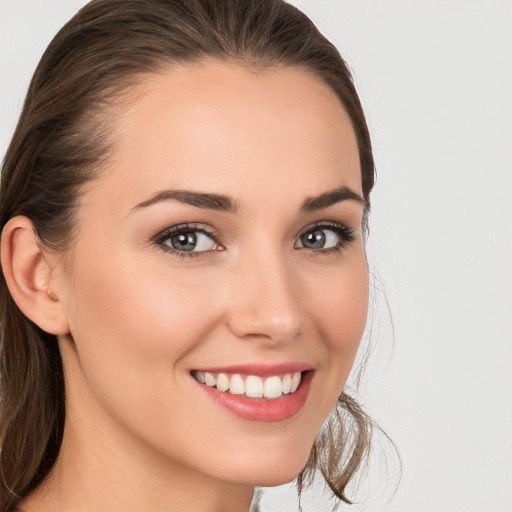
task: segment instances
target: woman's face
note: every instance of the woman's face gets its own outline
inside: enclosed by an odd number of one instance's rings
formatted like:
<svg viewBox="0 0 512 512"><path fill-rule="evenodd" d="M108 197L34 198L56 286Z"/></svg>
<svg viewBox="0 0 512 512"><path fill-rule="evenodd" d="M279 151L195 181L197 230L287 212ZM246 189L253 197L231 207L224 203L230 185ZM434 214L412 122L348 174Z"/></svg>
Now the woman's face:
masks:
<svg viewBox="0 0 512 512"><path fill-rule="evenodd" d="M138 89L115 127L114 148L102 175L90 183L81 197L77 218L77 232L61 294L69 318L70 334L60 339L68 384L68 421L79 434L94 430L97 441L148 461L161 469L181 467L226 481L273 486L291 480L303 468L318 431L340 395L353 363L366 320L368 283L361 227L363 208L359 160L355 136L348 117L334 93L317 78L298 69L273 68L258 72L232 64L211 61L177 68L148 78Z"/></svg>

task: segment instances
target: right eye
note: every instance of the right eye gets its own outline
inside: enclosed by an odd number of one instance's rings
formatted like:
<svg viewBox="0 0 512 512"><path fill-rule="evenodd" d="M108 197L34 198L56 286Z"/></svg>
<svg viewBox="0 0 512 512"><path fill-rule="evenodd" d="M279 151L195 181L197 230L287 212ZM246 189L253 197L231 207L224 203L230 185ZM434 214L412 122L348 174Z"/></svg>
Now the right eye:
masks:
<svg viewBox="0 0 512 512"><path fill-rule="evenodd" d="M155 241L157 245L161 246L163 250L174 253L180 257L197 256L201 253L211 251L220 251L225 249L215 240L215 235L210 228L203 226L193 226L187 225L174 226L166 230L157 237Z"/></svg>

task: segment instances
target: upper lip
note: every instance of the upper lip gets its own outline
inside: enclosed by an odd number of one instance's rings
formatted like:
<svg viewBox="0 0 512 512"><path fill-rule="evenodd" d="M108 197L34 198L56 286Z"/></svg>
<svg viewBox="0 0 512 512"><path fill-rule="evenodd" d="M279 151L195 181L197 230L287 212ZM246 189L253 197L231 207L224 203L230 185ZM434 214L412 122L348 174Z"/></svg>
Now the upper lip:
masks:
<svg viewBox="0 0 512 512"><path fill-rule="evenodd" d="M213 373L219 373L238 374L253 375L263 377L279 375L306 371L315 369L312 365L300 362L285 362L287 363L273 364L244 364L216 367L205 367L195 368L194 371L197 371Z"/></svg>

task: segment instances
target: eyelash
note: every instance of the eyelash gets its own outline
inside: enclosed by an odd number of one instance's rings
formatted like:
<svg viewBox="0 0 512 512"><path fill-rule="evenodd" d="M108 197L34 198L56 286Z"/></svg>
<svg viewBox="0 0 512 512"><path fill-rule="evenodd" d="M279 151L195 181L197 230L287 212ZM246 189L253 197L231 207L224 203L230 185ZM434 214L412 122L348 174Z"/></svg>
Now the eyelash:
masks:
<svg viewBox="0 0 512 512"><path fill-rule="evenodd" d="M193 258L198 257L209 251L181 251L169 246L164 243L174 236L191 233L201 233L211 238L216 245L222 247L221 239L217 232L210 227L200 224L190 223L186 223L168 228L153 237L154 244L161 248L165 253L170 253L179 258ZM339 242L334 246L329 248L316 250L310 249L312 255L325 254L333 252L339 252L346 248L355 238L354 230L342 224L334 222L320 222L307 227L298 234L297 241L306 234L318 230L327 230L332 231L339 237ZM297 249L308 249L308 247L294 247Z"/></svg>
<svg viewBox="0 0 512 512"><path fill-rule="evenodd" d="M332 231L337 235L339 239L338 243L334 246L326 249L310 250L312 255L326 254L334 252L340 252L346 248L349 244L355 240L355 234L354 230L342 224L335 222L326 222L322 222L307 226L298 236L297 239L299 239L306 234L318 230L327 230ZM300 247L297 249L309 249L306 247Z"/></svg>
<svg viewBox="0 0 512 512"><path fill-rule="evenodd" d="M169 246L164 243L172 237L177 235L191 233L191 232L204 234L213 240L215 244L222 247L222 245L220 237L216 231L210 227L201 224L189 223L185 223L165 229L165 230L154 237L154 243L161 248L164 252L172 254L179 258L191 258L198 257L204 253L210 251L180 251Z"/></svg>

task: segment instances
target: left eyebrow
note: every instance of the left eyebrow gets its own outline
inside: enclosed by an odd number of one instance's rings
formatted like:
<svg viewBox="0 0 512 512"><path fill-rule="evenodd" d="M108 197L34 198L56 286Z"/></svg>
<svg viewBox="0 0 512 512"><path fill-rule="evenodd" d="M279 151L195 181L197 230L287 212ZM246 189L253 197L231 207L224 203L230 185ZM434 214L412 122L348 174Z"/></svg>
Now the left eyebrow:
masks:
<svg viewBox="0 0 512 512"><path fill-rule="evenodd" d="M301 212L310 212L326 208L342 201L349 200L353 200L367 207L367 201L362 196L345 186L342 186L338 188L321 194L320 195L308 198L304 201L300 209Z"/></svg>

